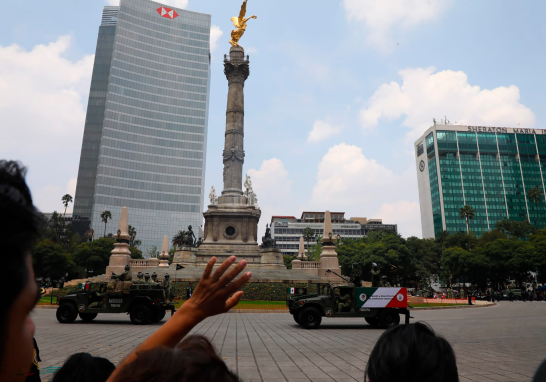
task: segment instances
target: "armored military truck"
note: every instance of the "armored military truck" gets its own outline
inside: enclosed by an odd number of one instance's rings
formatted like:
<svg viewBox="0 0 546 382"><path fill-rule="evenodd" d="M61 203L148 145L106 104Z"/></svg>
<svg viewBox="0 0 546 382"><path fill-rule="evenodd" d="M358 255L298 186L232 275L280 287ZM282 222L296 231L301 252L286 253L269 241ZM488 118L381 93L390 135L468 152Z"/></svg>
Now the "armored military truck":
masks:
<svg viewBox="0 0 546 382"><path fill-rule="evenodd" d="M73 323L78 316L84 321L91 321L96 318L99 313L124 313L129 314L132 324L143 325L160 321L165 317L166 311L170 310L172 315L175 310L174 304L166 301L164 290L160 289L157 284L139 284L127 281L84 283L81 290L58 298L57 302L58 306L56 316L59 323Z"/></svg>
<svg viewBox="0 0 546 382"><path fill-rule="evenodd" d="M350 318L361 317L372 326L385 328L400 324L400 315L405 315L405 323L408 324L410 317L407 300L407 288L356 287L352 284L333 285L329 284L320 284L318 294L298 295L288 297L287 305L296 323L308 329L315 329L319 327L323 317Z"/></svg>

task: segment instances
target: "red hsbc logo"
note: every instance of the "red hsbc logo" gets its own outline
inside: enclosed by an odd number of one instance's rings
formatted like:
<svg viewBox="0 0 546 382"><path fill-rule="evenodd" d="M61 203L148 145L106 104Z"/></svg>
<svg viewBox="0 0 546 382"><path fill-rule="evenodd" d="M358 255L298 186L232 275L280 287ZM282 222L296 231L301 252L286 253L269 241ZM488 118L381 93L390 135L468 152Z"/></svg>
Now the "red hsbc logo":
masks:
<svg viewBox="0 0 546 382"><path fill-rule="evenodd" d="M159 14L163 17L173 19L179 16L175 10L169 8L163 7L161 7L156 9Z"/></svg>

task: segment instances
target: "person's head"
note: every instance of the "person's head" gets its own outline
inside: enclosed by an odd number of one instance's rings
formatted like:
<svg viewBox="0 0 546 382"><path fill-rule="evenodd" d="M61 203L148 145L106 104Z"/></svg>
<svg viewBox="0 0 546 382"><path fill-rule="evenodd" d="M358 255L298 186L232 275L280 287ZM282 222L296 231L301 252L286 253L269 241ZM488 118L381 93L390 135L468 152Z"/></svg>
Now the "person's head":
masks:
<svg viewBox="0 0 546 382"><path fill-rule="evenodd" d="M124 270L126 271L130 271L130 269L131 269L129 264L127 264L126 266L125 264Z"/></svg>
<svg viewBox="0 0 546 382"><path fill-rule="evenodd" d="M374 262L372 262L371 266L372 264L372 268L377 268L377 264Z"/></svg>
<svg viewBox="0 0 546 382"><path fill-rule="evenodd" d="M150 278L150 277L149 273L145 273L145 277L144 275L145 279L145 280L149 280Z"/></svg>
<svg viewBox="0 0 546 382"><path fill-rule="evenodd" d="M144 276L143 273L139 271L137 274L137 278L139 279L143 279Z"/></svg>
<svg viewBox="0 0 546 382"><path fill-rule="evenodd" d="M157 279L157 275L156 272L153 272L151 276L152 279L155 280Z"/></svg>
<svg viewBox="0 0 546 382"><path fill-rule="evenodd" d="M164 278L167 280L171 279L170 278L169 274L167 273L166 273Z"/></svg>
<svg viewBox="0 0 546 382"><path fill-rule="evenodd" d="M454 351L448 341L436 335L430 326L420 322L412 324L395 326L382 334L375 345L370 355L365 373L365 381L378 382L404 381L409 382L458 382L458 373Z"/></svg>
<svg viewBox="0 0 546 382"><path fill-rule="evenodd" d="M70 382L74 381L85 382L106 382L109 377L115 369L115 365L107 359L99 357L94 357L88 353L76 353L69 357L61 368L55 374L53 378L53 382Z"/></svg>
<svg viewBox="0 0 546 382"><path fill-rule="evenodd" d="M230 371L224 362L218 355L209 340L201 336L189 336L174 349L163 347L150 350L136 355L137 359L120 370L116 377L116 382L186 382L195 381L210 382L214 381L233 382L239 382L237 375Z"/></svg>
<svg viewBox="0 0 546 382"><path fill-rule="evenodd" d="M29 315L39 298L39 291L34 275L30 254L35 244L40 238L45 221L41 213L34 207L31 195L24 178L27 171L17 163L0 160L0 244L2 248L2 261L3 281L5 285L9 285L9 293L4 293L0 313L0 380L13 378L12 373L19 373L22 369L29 370L32 362L33 347L34 324Z"/></svg>

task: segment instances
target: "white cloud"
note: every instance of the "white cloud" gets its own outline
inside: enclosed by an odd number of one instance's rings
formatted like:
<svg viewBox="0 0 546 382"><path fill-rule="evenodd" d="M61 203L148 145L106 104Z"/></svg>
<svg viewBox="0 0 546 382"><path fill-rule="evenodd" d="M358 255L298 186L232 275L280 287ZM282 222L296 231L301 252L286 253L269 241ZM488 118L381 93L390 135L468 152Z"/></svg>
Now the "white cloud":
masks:
<svg viewBox="0 0 546 382"><path fill-rule="evenodd" d="M261 208L262 212L260 220L258 240L261 243L261 237L265 228L265 224L269 224L271 220L271 216L275 214L279 215L279 211L293 211L295 207L291 205L293 201L291 190L292 181L289 177L288 171L286 170L282 161L276 158L264 160L259 170L253 169L248 169L248 174L251 178L254 191L257 195L258 199L258 203Z"/></svg>
<svg viewBox="0 0 546 382"><path fill-rule="evenodd" d="M313 189L310 206L316 210L345 211L347 217L367 217L382 218L385 224L399 223L399 232L406 236L419 233L415 229L414 222L420 219L419 210L409 208L392 211L387 207L391 205L412 206L418 203L405 200L417 197L414 172L409 171L399 176L388 168L371 159L366 158L359 147L343 143L334 146L324 155L318 167L317 176L317 181ZM387 216L381 216L383 212ZM420 229L420 225L416 226Z"/></svg>
<svg viewBox="0 0 546 382"><path fill-rule="evenodd" d="M214 25L211 27L210 36L210 51L213 52L217 49L218 45L218 41L223 34L223 32L220 28L219 26Z"/></svg>
<svg viewBox="0 0 546 382"><path fill-rule="evenodd" d="M413 236L422 237L422 233L420 215L420 207L418 202L411 202L404 200L400 200L392 203L383 203L379 211L374 218L379 218L383 219L383 222L387 224L398 224L399 232L403 234L404 237L408 237Z"/></svg>
<svg viewBox="0 0 546 382"><path fill-rule="evenodd" d="M421 23L436 19L448 8L451 2L450 0L343 0L343 6L349 20L354 20L364 23L368 31L366 39L369 45L384 50L391 50L388 48L394 45L391 36L393 30L398 28L407 29Z"/></svg>
<svg viewBox="0 0 546 382"><path fill-rule="evenodd" d="M471 85L468 81L468 77L464 72L447 70L435 73L435 67L406 69L399 72L402 78L402 84L395 82L381 85L360 112L359 117L362 128L366 131L374 128L382 117L391 120L406 116L403 125L411 129L408 137L416 140L432 123L432 117L438 119L446 115L450 121L460 124L491 126L511 126L532 127L535 122L535 117L532 111L520 103L520 95L519 88L513 85L506 87L502 86L490 90Z"/></svg>
<svg viewBox="0 0 546 382"><path fill-rule="evenodd" d="M162 0L158 2L160 3L169 6L184 9L188 6L188 0ZM105 1L108 5L117 6L120 4L120 0L105 0Z"/></svg>
<svg viewBox="0 0 546 382"><path fill-rule="evenodd" d="M66 185L77 172L85 115L84 103L87 99L93 63L93 55L88 55L75 62L63 57L72 43L70 36L61 36L57 41L44 45L38 45L28 51L16 45L0 46L0 142L0 150L3 158L10 158L19 160L29 168L29 181L39 208L46 211L59 205L65 188L57 185Z"/></svg>
<svg viewBox="0 0 546 382"><path fill-rule="evenodd" d="M316 143L324 140L335 135L339 135L342 130L342 127L333 125L329 122L324 121L316 120L311 131L308 134L307 142L312 143Z"/></svg>

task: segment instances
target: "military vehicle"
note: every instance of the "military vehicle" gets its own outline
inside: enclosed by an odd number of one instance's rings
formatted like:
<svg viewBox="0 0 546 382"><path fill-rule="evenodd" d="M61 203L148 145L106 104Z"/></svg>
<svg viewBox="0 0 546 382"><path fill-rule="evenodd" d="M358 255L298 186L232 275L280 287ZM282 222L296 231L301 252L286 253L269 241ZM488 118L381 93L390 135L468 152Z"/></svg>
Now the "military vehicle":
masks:
<svg viewBox="0 0 546 382"><path fill-rule="evenodd" d="M165 317L166 311L170 310L172 315L175 311L174 304L166 301L164 290L159 288L158 284L139 284L128 281L112 281L110 282L99 282L83 284L82 290L59 297L57 301L58 306L56 316L59 323L71 323L75 321L78 315L84 321L91 321L96 318L99 313L124 313L129 314L132 323L138 325L159 322Z"/></svg>
<svg viewBox="0 0 546 382"><path fill-rule="evenodd" d="M406 288L392 287L387 288L381 287L356 287L352 284L335 285L331 284L320 284L318 293L314 294L289 296L287 300L287 305L296 323L308 329L315 329L319 327L323 317L349 318L362 317L371 326L386 328L400 324L400 315L405 315L405 324L409 323L410 314L408 308Z"/></svg>
<svg viewBox="0 0 546 382"><path fill-rule="evenodd" d="M512 291L513 299L518 301L522 300L522 290L519 288L513 288L509 287L511 288L506 289L501 292L504 299L509 300L510 298L510 290Z"/></svg>

